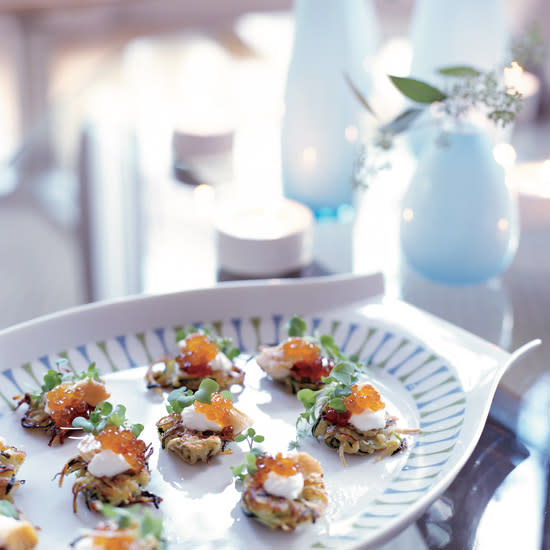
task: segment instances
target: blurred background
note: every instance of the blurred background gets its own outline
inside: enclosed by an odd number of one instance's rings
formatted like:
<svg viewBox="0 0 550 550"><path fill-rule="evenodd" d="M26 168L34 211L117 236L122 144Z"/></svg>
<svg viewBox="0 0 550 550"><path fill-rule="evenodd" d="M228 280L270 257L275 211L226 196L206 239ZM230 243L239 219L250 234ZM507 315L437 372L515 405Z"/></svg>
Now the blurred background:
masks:
<svg viewBox="0 0 550 550"><path fill-rule="evenodd" d="M285 80L291 50L294 23L291 0L247 0L190 2L182 0L0 0L0 304L0 328L84 302L142 292L163 292L209 285L220 279L214 248L214 212L227 195L247 198L280 192L280 128ZM369 71L378 74L410 75L412 56L410 33L413 0L377 0L374 4L381 34L375 59L369 61ZM550 69L547 42L543 57L527 69L538 78L537 103L507 138L513 147L511 163L549 159ZM546 0L505 0L504 5L511 40L524 39L537 21L539 34L550 36L550 6ZM364 271L373 268L358 250L343 249L320 261L317 272ZM377 93L384 99L392 95L383 87Z"/></svg>

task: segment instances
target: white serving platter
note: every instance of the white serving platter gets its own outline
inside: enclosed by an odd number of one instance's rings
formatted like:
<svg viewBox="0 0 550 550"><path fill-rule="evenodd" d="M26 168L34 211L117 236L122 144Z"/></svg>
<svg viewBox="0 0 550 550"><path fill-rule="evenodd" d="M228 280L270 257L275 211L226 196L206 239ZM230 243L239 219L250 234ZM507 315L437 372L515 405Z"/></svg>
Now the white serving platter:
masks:
<svg viewBox="0 0 550 550"><path fill-rule="evenodd" d="M75 452L77 440L53 448L47 447L48 435L22 429L19 421L22 411L11 411L11 396L35 388L45 372L60 358L67 358L72 369L83 370L93 360L105 375L113 403L125 403L129 420L146 425L142 438L155 446L150 462L152 477L149 489L163 498L159 511L163 514L170 549L255 549L356 548L371 547L389 540L421 514L451 483L475 447L481 433L497 385L503 373L529 346L512 355L485 341L404 303L368 297L380 289L379 280L366 277L340 277L287 282L278 280L224 285L214 288L167 295L132 298L87 306L43 318L0 332L0 435L29 454L20 474L27 482L16 495L16 505L41 529L39 550L67 548L83 528L92 526L100 519L79 502L79 514L73 515L70 477L60 489L52 478ZM295 438L294 422L301 409L300 403L263 375L251 357L260 343L272 344L285 337L284 324L293 313L304 315L310 331L333 334L337 343L349 354L358 352L366 363L391 412L399 417L402 428L421 428L421 434L411 437L409 451L377 462L371 458L351 457L344 469L334 451L310 439L301 445L323 464L330 504L322 521L292 534L272 532L243 515L229 467L241 462L246 445L233 445L233 455L216 457L210 465L188 466L160 449L154 422L166 413L162 399L146 390L143 378L145 365L175 349L175 333L181 325L210 324L225 336L230 336L242 351L241 359L247 371L245 389L236 395L236 406L254 418L256 431L266 436L266 451L285 451L289 441Z"/></svg>

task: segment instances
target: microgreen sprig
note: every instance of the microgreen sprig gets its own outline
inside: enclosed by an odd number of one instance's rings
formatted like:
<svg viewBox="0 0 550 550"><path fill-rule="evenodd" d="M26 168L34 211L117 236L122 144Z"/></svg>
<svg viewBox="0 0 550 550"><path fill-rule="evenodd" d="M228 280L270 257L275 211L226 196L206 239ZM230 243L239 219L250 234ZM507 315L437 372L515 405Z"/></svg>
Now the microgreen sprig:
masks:
<svg viewBox="0 0 550 550"><path fill-rule="evenodd" d="M249 428L246 433L240 434L235 437L235 442L240 442L247 441L249 448L249 452L244 455L244 463L237 466L232 466L231 469L233 476L242 481L248 475L254 475L257 471L257 467L256 463L257 457L264 451L259 447L255 447L253 443L261 443L265 440L264 436L257 434L253 428Z"/></svg>
<svg viewBox="0 0 550 550"><path fill-rule="evenodd" d="M19 519L19 514L16 509L14 505L10 502L6 500L0 500L0 516L3 516L15 519Z"/></svg>
<svg viewBox="0 0 550 550"><path fill-rule="evenodd" d="M157 541L163 541L163 526L162 517L154 515L151 511L142 508L138 506L132 506L128 508L119 508L108 504L98 503L98 508L105 517L116 523L119 529L125 529L132 528L133 526L137 527L139 537L143 540L153 536Z"/></svg>
<svg viewBox="0 0 550 550"><path fill-rule="evenodd" d="M201 382L196 392L189 390L184 386L174 390L168 395L166 409L169 414L180 413L183 409L192 405L196 401L207 404L211 404L213 394L219 391L219 386L217 382L209 378L205 378ZM232 394L226 389L219 393L224 397L233 400Z"/></svg>
<svg viewBox="0 0 550 550"><path fill-rule="evenodd" d="M233 342L231 338L227 337L219 337L215 335L212 328L207 326L203 327L188 326L190 327L180 329L176 334L175 339L178 342L185 339L192 334L198 333L206 336L217 345L219 351L226 355L231 361L242 352L239 348L233 346Z"/></svg>
<svg viewBox="0 0 550 550"><path fill-rule="evenodd" d="M348 357L343 354L335 343L333 336L325 334L321 335L317 334L310 336L307 335L307 325L305 321L298 316L294 315L285 326L289 338L295 337L299 337L318 346L323 356L335 362L341 361L345 361L357 363L359 358L355 355L348 358Z"/></svg>
<svg viewBox="0 0 550 550"><path fill-rule="evenodd" d="M290 447L295 448L299 446L299 441L307 432L310 425L314 423L318 416L321 409L326 405L338 412L345 412L346 408L344 399L352 393L352 387L358 380L360 370L360 366L356 363L348 361L342 361L335 365L328 376L321 379L325 385L323 389L315 391L307 388L302 389L297 393L297 397L304 406L305 411L300 414L296 420L297 436L296 441L291 442Z"/></svg>
<svg viewBox="0 0 550 550"><path fill-rule="evenodd" d="M119 404L114 407L110 402L104 401L96 407L90 415L89 419L82 417L75 418L72 423L73 427L81 429L87 433L97 435L102 431L109 426L125 429L129 429L137 439L145 427L141 424L129 424L126 416L126 406Z"/></svg>

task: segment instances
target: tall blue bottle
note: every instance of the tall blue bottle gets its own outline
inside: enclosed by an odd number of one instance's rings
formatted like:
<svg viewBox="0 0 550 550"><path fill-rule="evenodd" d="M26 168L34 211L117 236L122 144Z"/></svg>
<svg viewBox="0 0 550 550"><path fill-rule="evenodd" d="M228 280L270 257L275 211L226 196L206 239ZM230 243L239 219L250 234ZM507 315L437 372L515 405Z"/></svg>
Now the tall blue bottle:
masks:
<svg viewBox="0 0 550 550"><path fill-rule="evenodd" d="M371 86L367 69L376 49L378 41L378 26L371 0L295 0L295 35L285 94L285 111L282 128L282 164L283 188L285 196L303 203L310 207L318 217L337 216L340 208L352 204L352 183L353 167L358 148L361 117L365 116L364 110L353 95L345 79L346 73L364 93L368 94Z"/></svg>

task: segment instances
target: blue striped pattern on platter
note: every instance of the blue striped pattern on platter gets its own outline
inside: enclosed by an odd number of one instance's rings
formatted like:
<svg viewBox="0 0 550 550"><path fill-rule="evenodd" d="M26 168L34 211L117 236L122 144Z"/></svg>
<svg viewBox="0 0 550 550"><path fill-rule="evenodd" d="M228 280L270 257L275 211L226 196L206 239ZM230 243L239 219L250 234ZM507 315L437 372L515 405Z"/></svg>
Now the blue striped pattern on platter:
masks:
<svg viewBox="0 0 550 550"><path fill-rule="evenodd" d="M414 405L421 432L413 438L414 442L403 467L379 496L353 516L345 533L322 537L311 541L311 548L350 548L369 539L369 534L385 529L412 505L428 494L437 482L459 438L466 408L466 396L453 367L419 343L380 327L338 319L315 317L307 319L309 331L332 334L336 342L347 355L358 354L361 360L368 364L374 377L388 377L406 393ZM47 369L53 368L59 359L66 359L69 368L76 371L86 369L89 363L95 362L103 374L146 365L174 349L175 335L181 326L158 327L135 334L118 334L108 339L96 342L79 343L70 349L60 350L56 354L40 356L20 365L15 365L0 372L0 418L14 408L12 396L38 387ZM287 318L279 313L267 316L246 318L237 317L215 321L197 321L194 325L209 324L220 335L231 337L244 354L253 354L260 344L275 344L285 337L284 324Z"/></svg>

